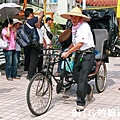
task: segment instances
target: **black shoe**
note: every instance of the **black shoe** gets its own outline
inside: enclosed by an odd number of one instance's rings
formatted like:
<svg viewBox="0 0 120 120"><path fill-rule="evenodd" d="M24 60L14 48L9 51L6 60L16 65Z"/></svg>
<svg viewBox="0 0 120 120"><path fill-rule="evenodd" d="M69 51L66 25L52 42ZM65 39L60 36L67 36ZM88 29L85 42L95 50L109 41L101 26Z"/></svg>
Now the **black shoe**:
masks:
<svg viewBox="0 0 120 120"><path fill-rule="evenodd" d="M11 78L7 78L7 80L12 81L13 81L13 78L9 77Z"/></svg>
<svg viewBox="0 0 120 120"><path fill-rule="evenodd" d="M21 75L16 75L19 77L21 77Z"/></svg>
<svg viewBox="0 0 120 120"><path fill-rule="evenodd" d="M33 79L29 77L30 76L28 74L26 78L29 80Z"/></svg>

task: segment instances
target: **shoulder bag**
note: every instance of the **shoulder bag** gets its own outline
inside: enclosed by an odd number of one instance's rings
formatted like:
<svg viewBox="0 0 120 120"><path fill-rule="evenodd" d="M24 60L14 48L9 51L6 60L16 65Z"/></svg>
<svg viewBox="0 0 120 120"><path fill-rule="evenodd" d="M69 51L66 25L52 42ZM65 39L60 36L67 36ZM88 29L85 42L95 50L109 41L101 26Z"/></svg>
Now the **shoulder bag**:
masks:
<svg viewBox="0 0 120 120"><path fill-rule="evenodd" d="M43 27L46 29L46 33L49 39L52 40L53 36L52 33L49 32L45 26Z"/></svg>

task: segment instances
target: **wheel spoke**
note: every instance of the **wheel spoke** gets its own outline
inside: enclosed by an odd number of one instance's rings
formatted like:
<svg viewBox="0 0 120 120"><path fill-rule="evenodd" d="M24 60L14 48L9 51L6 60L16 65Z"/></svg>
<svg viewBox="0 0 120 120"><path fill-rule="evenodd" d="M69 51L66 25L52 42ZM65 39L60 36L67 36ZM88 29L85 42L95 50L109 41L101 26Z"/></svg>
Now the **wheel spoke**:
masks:
<svg viewBox="0 0 120 120"><path fill-rule="evenodd" d="M35 115L40 115L46 112L48 109L50 105L52 97L52 93L51 84L49 83L47 78L42 74L39 73L35 75L30 82L28 87L27 94L27 100L28 106L31 112Z"/></svg>

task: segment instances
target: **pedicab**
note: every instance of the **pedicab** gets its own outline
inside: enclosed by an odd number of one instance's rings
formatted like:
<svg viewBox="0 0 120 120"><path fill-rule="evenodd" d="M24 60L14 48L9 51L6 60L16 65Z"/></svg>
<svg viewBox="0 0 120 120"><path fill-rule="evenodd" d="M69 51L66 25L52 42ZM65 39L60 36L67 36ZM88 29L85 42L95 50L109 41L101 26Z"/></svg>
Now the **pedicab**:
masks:
<svg viewBox="0 0 120 120"><path fill-rule="evenodd" d="M73 56L69 56L71 57L65 59L61 58L61 54L57 52L60 49L51 48L49 49L42 49L45 50L50 50L53 52L50 54L42 54L43 56L47 56L47 60L45 64L43 65L44 71L45 72L39 73L33 76L33 77L30 81L27 90L27 103L28 107L32 114L36 116L42 115L42 114L46 113L49 108L51 104L52 99L53 83L54 79L57 83L56 87L56 91L58 94L65 91L70 89L76 83L73 78L73 73L71 65L70 65L72 60L73 63ZM91 17L91 20L89 24L90 24L94 35L95 42L96 48L95 46L96 51L95 62L90 74L88 76L88 81L93 80L94 78L95 82L96 88L99 94L105 90L107 78L107 70L106 65L109 61L109 57L107 53L107 49L108 50L112 51L115 45L115 41L117 41L118 34L117 33L117 25L115 22L115 15L113 10L106 9L104 10L99 10L83 11L84 13L85 14ZM56 76L54 73L54 68L57 63L61 62L62 60L62 69L60 74ZM64 36L60 38L63 41L67 40L68 36L70 36L71 33L66 30L59 36ZM68 34L66 38L65 35Z"/></svg>

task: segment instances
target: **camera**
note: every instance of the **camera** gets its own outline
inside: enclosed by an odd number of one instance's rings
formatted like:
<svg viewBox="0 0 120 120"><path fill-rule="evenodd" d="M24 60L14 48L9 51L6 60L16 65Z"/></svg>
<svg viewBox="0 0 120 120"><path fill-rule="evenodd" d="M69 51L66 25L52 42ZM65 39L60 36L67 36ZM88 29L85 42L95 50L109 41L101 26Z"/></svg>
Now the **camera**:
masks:
<svg viewBox="0 0 120 120"><path fill-rule="evenodd" d="M44 24L44 20L43 20L40 22L42 27Z"/></svg>

